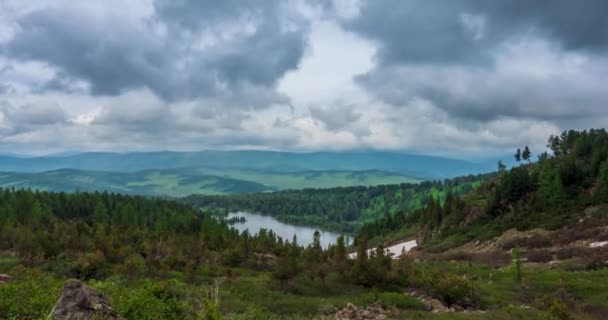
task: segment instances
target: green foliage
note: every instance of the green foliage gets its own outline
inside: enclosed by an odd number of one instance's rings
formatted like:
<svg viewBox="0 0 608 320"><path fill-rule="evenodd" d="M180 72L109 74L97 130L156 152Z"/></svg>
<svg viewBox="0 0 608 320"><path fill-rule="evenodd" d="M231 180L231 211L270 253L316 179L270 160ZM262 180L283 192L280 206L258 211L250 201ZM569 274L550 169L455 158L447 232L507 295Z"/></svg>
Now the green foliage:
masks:
<svg viewBox="0 0 608 320"><path fill-rule="evenodd" d="M496 236L510 228L523 229L539 228L556 229L578 220L587 207L595 204L600 205L608 202L608 159L608 133L602 128L580 131L565 131L559 136L550 136L548 146L554 152L552 156L543 153L538 163L516 166L482 183L480 187L460 197L459 204L455 209L453 205L438 205L437 201L429 200L418 213L420 229L420 239L427 247L432 246L434 250L443 250L473 239L482 240ZM525 147L522 152L519 148L515 155L529 161L530 153L529 148Z"/></svg>
<svg viewBox="0 0 608 320"><path fill-rule="evenodd" d="M569 320L573 319L564 303L562 301L555 299L551 304L546 312L543 317L544 320Z"/></svg>
<svg viewBox="0 0 608 320"><path fill-rule="evenodd" d="M541 165L540 174L538 179L539 181L539 186L538 191L539 201L544 201L547 207L556 207L566 199L566 194L558 170L554 166L552 161L544 161Z"/></svg>
<svg viewBox="0 0 608 320"><path fill-rule="evenodd" d="M604 160L601 165L599 169L597 184L597 188L595 198L597 203L604 203L608 202L608 160Z"/></svg>
<svg viewBox="0 0 608 320"><path fill-rule="evenodd" d="M445 181L425 182L417 184L407 183L396 185L345 187L326 189L316 189L288 190L270 193L260 193L219 196L191 196L184 199L186 203L209 210L234 211L250 211L271 215L284 222L296 224L309 225L347 233L352 233L359 230L371 237L382 234L391 230L398 230L405 222L406 218L423 204L429 196L442 200L450 189L454 194L460 194L472 190L479 181L483 180L486 176L468 176ZM388 218L376 224L372 223L366 225L364 229L358 230L366 222L372 222L384 218Z"/></svg>
<svg viewBox="0 0 608 320"><path fill-rule="evenodd" d="M227 315L226 319L231 320L280 320L284 318L272 313L268 310L264 308L257 306L250 306L244 313L238 314L233 313Z"/></svg>
<svg viewBox="0 0 608 320"><path fill-rule="evenodd" d="M57 299L62 285L62 281L49 276L40 277L35 274L23 274L28 279L24 280L13 281L8 283L0 284L0 319L14 320L41 319L47 316Z"/></svg>
<svg viewBox="0 0 608 320"><path fill-rule="evenodd" d="M512 252L512 266L516 282L519 284L522 280L522 264L520 254L518 249L517 248L513 248L511 254Z"/></svg>

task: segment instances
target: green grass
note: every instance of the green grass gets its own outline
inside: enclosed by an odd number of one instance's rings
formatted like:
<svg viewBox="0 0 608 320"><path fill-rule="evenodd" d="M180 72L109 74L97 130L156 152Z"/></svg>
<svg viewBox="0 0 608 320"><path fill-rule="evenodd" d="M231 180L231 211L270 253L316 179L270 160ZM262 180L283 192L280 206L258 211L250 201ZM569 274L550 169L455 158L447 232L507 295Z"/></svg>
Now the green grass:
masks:
<svg viewBox="0 0 608 320"><path fill-rule="evenodd" d="M348 303L364 306L377 302L386 308L396 308L402 311L396 319L539 319L548 316L550 302L564 299L568 311L574 319L599 319L583 311L585 305L608 309L608 269L584 272L574 272L543 267L524 266L522 283L516 281L512 268L508 267L499 269L488 266L449 262L419 262L423 270L446 272L458 275L473 275L472 285L478 305L485 311L481 312L448 314L435 314L425 311L421 302L396 288L392 290L368 288L348 284L342 281L338 274L332 273L324 282L298 277L285 293L268 272L236 268L232 270L233 277L212 278L202 273L197 281L187 280L181 272L174 272L155 278L143 278L132 280L116 277L88 282L91 287L107 296L114 308L129 319L201 319L201 310L197 308L197 302L205 297L211 284L217 279L220 290L220 308L228 319L242 319L249 313L251 319L263 319L258 316L264 314L264 319L309 319L322 314L331 314ZM59 295L62 283L66 280L42 273L27 270L17 275L17 280L0 286L0 319L40 319L47 315ZM15 260L2 258L2 262L13 264ZM226 271L220 268L218 273L222 274Z"/></svg>
<svg viewBox="0 0 608 320"><path fill-rule="evenodd" d="M14 257L10 257L0 256L0 273L4 273L11 269L15 266L19 264L19 259Z"/></svg>
<svg viewBox="0 0 608 320"><path fill-rule="evenodd" d="M348 186L369 185L396 184L409 182L414 184L422 180L406 177L398 174L376 170L352 171L339 171L335 170L321 171L285 172L276 172L260 170L246 169L203 168L202 168L195 169L200 173L256 182L278 189L326 188L341 186L344 187Z"/></svg>

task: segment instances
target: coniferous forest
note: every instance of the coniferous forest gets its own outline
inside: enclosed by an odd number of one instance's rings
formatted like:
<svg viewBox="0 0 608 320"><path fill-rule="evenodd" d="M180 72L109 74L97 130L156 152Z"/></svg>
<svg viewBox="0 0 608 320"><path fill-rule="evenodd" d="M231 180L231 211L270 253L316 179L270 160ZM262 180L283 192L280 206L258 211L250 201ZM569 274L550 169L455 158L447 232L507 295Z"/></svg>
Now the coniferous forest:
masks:
<svg viewBox="0 0 608 320"><path fill-rule="evenodd" d="M348 303L381 308L384 316L400 319L437 318L444 314L456 317L546 319L599 319L606 313L608 250L602 243L608 240L608 135L605 130L567 131L548 140L549 151L531 159L531 151L515 152L517 164L509 169L499 163L497 173L417 185L290 191L222 197L197 197L179 201L106 193L61 193L7 189L0 191L0 272L11 276L0 284L0 319L43 319L54 305L64 280L79 279L106 296L119 313L129 319L286 319L330 318ZM304 215L330 216L329 220L359 221L380 195L387 202L374 221L361 225L352 248L340 236L335 244L323 249L318 231L309 246L300 245L297 238L283 239L270 230L240 233L224 222L219 210L254 209L279 214L285 209ZM401 236L417 238L419 247L405 254L386 251ZM389 195L416 201L417 206L394 202ZM428 313L429 308L437 312L440 304L448 313ZM347 207L351 201L352 208L340 211L340 203ZM403 210L382 211L391 205Z"/></svg>

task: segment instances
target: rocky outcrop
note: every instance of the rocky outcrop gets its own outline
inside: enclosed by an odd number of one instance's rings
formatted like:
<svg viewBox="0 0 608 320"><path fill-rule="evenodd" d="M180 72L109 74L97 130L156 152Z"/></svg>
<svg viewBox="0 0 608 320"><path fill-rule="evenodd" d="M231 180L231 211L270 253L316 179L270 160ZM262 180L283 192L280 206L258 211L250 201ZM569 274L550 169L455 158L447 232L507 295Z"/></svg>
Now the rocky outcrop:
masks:
<svg viewBox="0 0 608 320"><path fill-rule="evenodd" d="M95 319L124 320L109 304L108 300L100 294L94 291L85 284L77 280L70 280L64 284L59 300L51 312L49 318L56 320L91 320Z"/></svg>
<svg viewBox="0 0 608 320"><path fill-rule="evenodd" d="M12 277L6 274L0 274L0 283L5 283L11 281Z"/></svg>
<svg viewBox="0 0 608 320"><path fill-rule="evenodd" d="M368 320L385 320L389 319L390 312L384 309L380 306L376 304L365 307L358 307L351 303L348 303L346 307L338 311L335 315L335 320L350 320L354 319L361 320L367 319Z"/></svg>

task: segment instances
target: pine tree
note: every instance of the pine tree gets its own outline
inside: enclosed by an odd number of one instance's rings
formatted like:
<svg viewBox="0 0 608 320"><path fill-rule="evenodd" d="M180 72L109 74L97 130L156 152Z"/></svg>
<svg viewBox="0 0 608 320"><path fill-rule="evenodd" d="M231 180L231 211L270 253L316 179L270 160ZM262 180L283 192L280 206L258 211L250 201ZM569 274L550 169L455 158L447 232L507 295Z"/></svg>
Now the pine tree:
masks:
<svg viewBox="0 0 608 320"><path fill-rule="evenodd" d="M547 161L542 163L541 170L539 176L539 186L538 193L541 200L546 202L550 206L555 206L562 202L565 197L565 191L558 171L551 162Z"/></svg>
<svg viewBox="0 0 608 320"><path fill-rule="evenodd" d="M531 163L531 152L528 146L525 146L523 151L521 155L521 157L522 159Z"/></svg>
<svg viewBox="0 0 608 320"><path fill-rule="evenodd" d="M107 209L103 203L104 202L99 201L96 205L94 211L94 215L93 215L95 223L106 223L108 220L108 213Z"/></svg>
<svg viewBox="0 0 608 320"><path fill-rule="evenodd" d="M604 160L601 165L598 173L597 184L597 189L595 194L595 198L597 202L608 202L608 160Z"/></svg>
<svg viewBox="0 0 608 320"><path fill-rule="evenodd" d="M365 235L359 239L357 246L357 253L354 265L352 269L351 275L355 282L359 284L366 285L370 285L369 270L369 264L367 250L367 238Z"/></svg>
<svg viewBox="0 0 608 320"><path fill-rule="evenodd" d="M340 272L344 272L346 267L346 249L344 237L343 235L340 235L337 239L336 245L335 245L333 253L333 263L336 270Z"/></svg>
<svg viewBox="0 0 608 320"><path fill-rule="evenodd" d="M501 161L503 160L499 160L497 166L498 172L503 173L506 169L506 165Z"/></svg>
<svg viewBox="0 0 608 320"><path fill-rule="evenodd" d="M521 160L521 149L520 151L519 147L514 155L515 160L518 162L522 161Z"/></svg>

